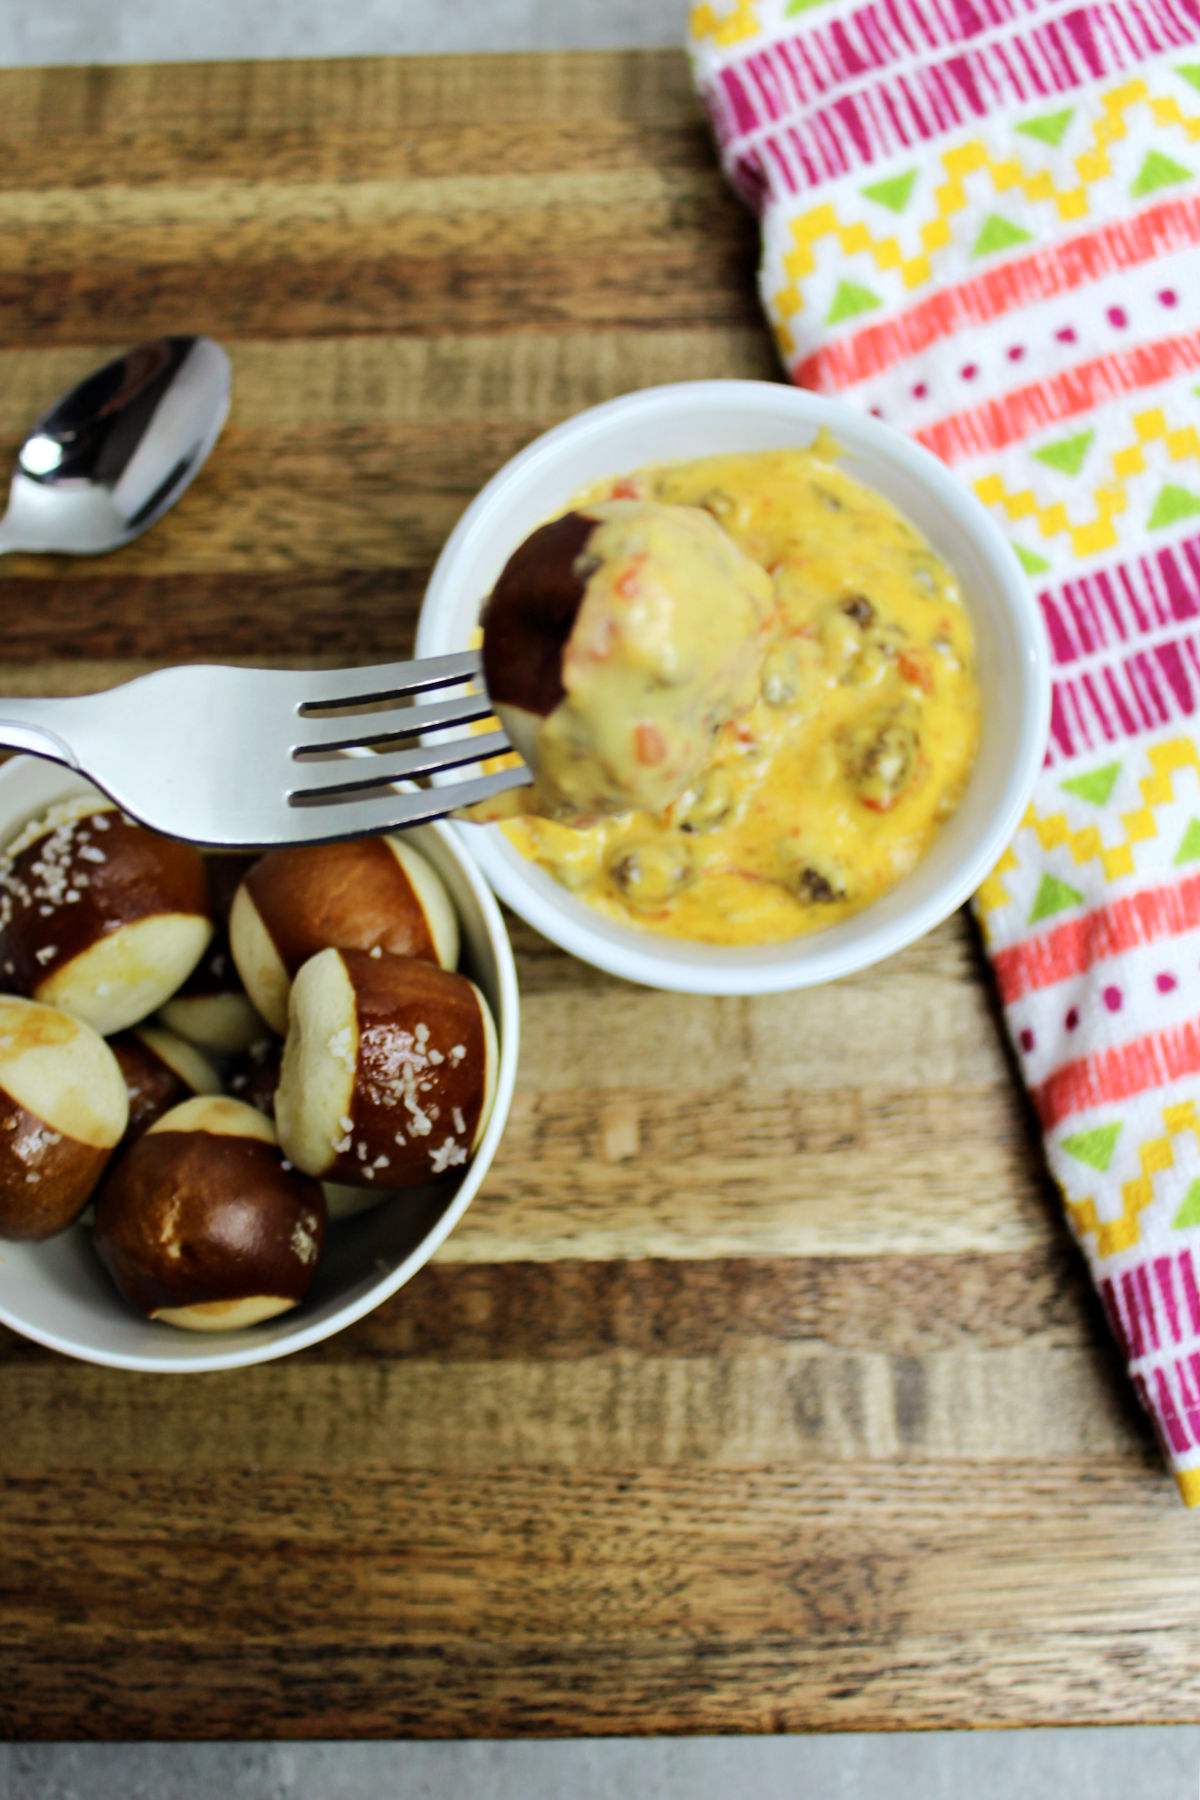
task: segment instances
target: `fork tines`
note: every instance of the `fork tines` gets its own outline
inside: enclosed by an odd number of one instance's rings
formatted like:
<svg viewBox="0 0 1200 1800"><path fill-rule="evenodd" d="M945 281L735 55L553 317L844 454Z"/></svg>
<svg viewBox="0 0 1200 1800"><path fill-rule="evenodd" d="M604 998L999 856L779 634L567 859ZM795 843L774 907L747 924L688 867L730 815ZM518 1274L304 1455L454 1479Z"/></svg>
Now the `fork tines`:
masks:
<svg viewBox="0 0 1200 1800"><path fill-rule="evenodd" d="M316 672L312 677L313 693L301 702L300 711L304 716L337 708L360 708L381 702L405 698L432 689L481 680L481 665L478 651L466 651L422 660Z"/></svg>
<svg viewBox="0 0 1200 1800"><path fill-rule="evenodd" d="M370 713L365 719L361 710L349 711L343 701L338 712L310 716L307 707L302 711L299 733L302 739L292 753L297 757L321 755L354 747L374 747L422 733L468 723L491 716L492 707L486 693L480 692L422 704L406 704Z"/></svg>
<svg viewBox="0 0 1200 1800"><path fill-rule="evenodd" d="M392 757L349 762L343 759L323 765L306 764L306 772L321 767L325 777L291 791L290 800L296 804L338 798L417 777L481 762L508 752L512 747L503 731L421 746Z"/></svg>
<svg viewBox="0 0 1200 1800"><path fill-rule="evenodd" d="M449 736L448 731L491 716L492 706L483 688L421 703L418 694L479 681L479 655L468 652L416 662L328 672L312 678L313 693L300 704L292 757L304 770L305 783L289 791L289 802L302 806L337 800L498 757L512 749L504 731ZM430 732L438 737L389 756L350 761L338 753L356 749L379 749ZM529 777L516 773L504 786Z"/></svg>

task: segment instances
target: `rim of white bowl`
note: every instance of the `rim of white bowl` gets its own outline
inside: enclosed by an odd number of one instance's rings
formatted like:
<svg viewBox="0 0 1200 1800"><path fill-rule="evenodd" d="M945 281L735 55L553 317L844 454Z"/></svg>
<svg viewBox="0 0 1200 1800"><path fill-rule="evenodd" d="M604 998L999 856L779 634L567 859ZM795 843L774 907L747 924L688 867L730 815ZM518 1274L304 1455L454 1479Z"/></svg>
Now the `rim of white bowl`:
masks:
<svg viewBox="0 0 1200 1800"><path fill-rule="evenodd" d="M105 1350L29 1324L0 1301L0 1322L26 1339L70 1357L96 1365L157 1374L194 1374L244 1367L279 1359L336 1335L380 1306L427 1263L464 1215L489 1170L509 1117L519 1058L519 992L510 937L494 896L471 856L465 853L457 834L446 822L434 821L423 827L439 837L480 909L495 956L499 1003L496 1022L500 1052L492 1111L483 1138L451 1203L407 1256L375 1284L331 1316L278 1337L222 1350L218 1338L196 1335L196 1348L168 1362L134 1352ZM21 754L0 767L0 791L16 782L38 759ZM124 1305L114 1290L113 1306ZM63 768L64 777L76 772Z"/></svg>
<svg viewBox="0 0 1200 1800"><path fill-rule="evenodd" d="M897 466L964 525L993 576L1024 647L1021 739L998 801L970 851L952 875L923 903L847 942L821 944L827 933L815 932L776 945L751 948L687 945L683 956L671 951L678 941L618 925L589 909L511 847L499 826L451 825L500 898L545 937L581 960L618 977L664 990L728 996L788 991L830 981L876 964L916 941L968 900L1001 855L1026 809L1045 756L1051 701L1049 647L1033 587L1009 542L977 497L930 452L876 418L841 401L781 382L728 379L665 384L622 395L573 416L537 437L493 475L460 517L437 561L422 605L415 642L418 657L466 647L458 631L450 628L460 564L506 511L514 488L526 488L566 450L605 436L614 423L636 423L684 410L775 414L784 426L831 430L852 451L857 443Z"/></svg>

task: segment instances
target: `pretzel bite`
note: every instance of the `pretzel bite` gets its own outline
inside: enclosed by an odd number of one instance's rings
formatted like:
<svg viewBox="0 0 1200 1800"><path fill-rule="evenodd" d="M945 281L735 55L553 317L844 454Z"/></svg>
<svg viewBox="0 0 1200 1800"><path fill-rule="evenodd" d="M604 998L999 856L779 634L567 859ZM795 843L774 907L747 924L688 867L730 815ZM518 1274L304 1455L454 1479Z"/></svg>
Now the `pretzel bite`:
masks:
<svg viewBox="0 0 1200 1800"><path fill-rule="evenodd" d="M319 1185L284 1164L271 1123L252 1107L223 1097L205 1096L186 1101L160 1117L113 1165L97 1195L93 1241L98 1256L129 1305L148 1316L186 1329L209 1331L238 1329L269 1319L297 1305L311 1284L324 1242L326 1209Z"/></svg>
<svg viewBox="0 0 1200 1800"><path fill-rule="evenodd" d="M215 1056L233 1056L244 1052L264 1034L264 1021L247 996L238 979L226 936L220 932L185 983L159 1010L158 1017L165 1028L199 1048Z"/></svg>
<svg viewBox="0 0 1200 1800"><path fill-rule="evenodd" d="M575 822L635 811L659 812L685 791L712 758L719 729L754 704L772 611L772 581L705 510L695 507L616 499L584 506L538 528L513 553L482 610L482 660L490 699L511 740L535 774L534 787L513 794L508 808Z"/></svg>
<svg viewBox="0 0 1200 1800"><path fill-rule="evenodd" d="M464 977L412 958L331 948L310 959L297 974L291 993L290 1020L276 1102L276 1121L285 1155L306 1173L344 1185L410 1189L452 1172L468 1160L485 1129L495 1091L497 1040L489 1008L476 986Z"/></svg>
<svg viewBox="0 0 1200 1800"><path fill-rule="evenodd" d="M273 1121L275 1114L275 1098L279 1080L283 1045L279 1038L263 1033L237 1061L228 1076L228 1089L233 1096L253 1106Z"/></svg>
<svg viewBox="0 0 1200 1800"><path fill-rule="evenodd" d="M117 1034L108 1041L125 1081L129 1102L129 1120L123 1141L126 1145L142 1135L153 1122L181 1102L197 1095L218 1093L222 1087L219 1074L207 1057L195 1046L163 1028L147 1025Z"/></svg>
<svg viewBox="0 0 1200 1800"><path fill-rule="evenodd" d="M295 972L315 953L329 947L382 951L418 957L445 968L453 968L458 960L459 932L453 905L441 881L427 860L399 837L387 835L345 843L285 849L268 853L251 866L236 894L230 918L230 941L237 969L251 1001L271 1028L282 1035L287 1027L288 992Z"/></svg>
<svg viewBox="0 0 1200 1800"><path fill-rule="evenodd" d="M90 1026L60 1010L27 999L0 995L0 1238L43 1239L65 1229L83 1210L127 1124L128 1104L124 1079L112 1050Z"/></svg>
<svg viewBox="0 0 1200 1800"><path fill-rule="evenodd" d="M340 1183L324 1182L322 1186L326 1201L328 1217L332 1225L373 1209L393 1197L391 1190L368 1186L354 1186Z"/></svg>
<svg viewBox="0 0 1200 1800"><path fill-rule="evenodd" d="M210 854L206 858L216 924L215 932L204 955L181 987L159 1010L159 1020L169 1030L211 1054L224 1057L242 1054L264 1033L264 1022L245 993L232 958L228 936L228 918L237 888L254 859L241 854Z"/></svg>
<svg viewBox="0 0 1200 1800"><path fill-rule="evenodd" d="M0 858L0 985L67 1011L107 1036L147 1017L185 981L205 951L214 930L204 858L196 848L160 836L128 821L109 801L84 798L62 803L20 834Z"/></svg>

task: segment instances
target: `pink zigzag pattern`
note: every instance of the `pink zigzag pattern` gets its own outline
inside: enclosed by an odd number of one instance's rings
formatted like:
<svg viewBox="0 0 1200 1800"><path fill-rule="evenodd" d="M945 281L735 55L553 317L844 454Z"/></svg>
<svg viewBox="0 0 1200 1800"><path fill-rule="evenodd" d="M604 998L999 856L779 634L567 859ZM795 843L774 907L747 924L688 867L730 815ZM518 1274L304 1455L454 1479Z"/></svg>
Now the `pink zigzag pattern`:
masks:
<svg viewBox="0 0 1200 1800"><path fill-rule="evenodd" d="M719 84L712 88L714 129L724 150L742 137L810 105L838 89L905 58L965 44L993 30L1067 4L1069 0L948 0L948 4L922 4L917 0L875 0L847 17L827 23L815 20L805 34L761 47L725 67Z"/></svg>
<svg viewBox="0 0 1200 1800"><path fill-rule="evenodd" d="M1194 1354L1157 1368L1149 1375L1131 1370L1132 1381L1141 1403L1155 1425L1169 1455L1177 1457L1200 1447L1200 1356Z"/></svg>
<svg viewBox="0 0 1200 1800"><path fill-rule="evenodd" d="M768 194L793 195L932 140L998 111L1043 102L1137 67L1145 59L1191 44L1200 25L1198 0L1103 0L1102 4L1077 7L1027 33L956 54L937 63L877 81L768 132L761 142L729 156L732 179L748 201L760 210ZM760 97L751 96L734 69L724 68L703 95L718 134L728 130L731 110L741 137L772 125L772 115Z"/></svg>
<svg viewBox="0 0 1200 1800"><path fill-rule="evenodd" d="M1136 1360L1163 1348L1197 1344L1200 1339L1200 1295L1192 1253L1186 1247L1173 1255L1164 1255L1125 1271L1119 1276L1105 1276L1099 1283L1100 1297L1116 1341L1128 1360Z"/></svg>
<svg viewBox="0 0 1200 1800"><path fill-rule="evenodd" d="M1049 765L1136 737L1169 724L1193 717L1200 708L1200 637L1194 632L1055 683L1052 694L1050 738L1046 760Z"/></svg>
<svg viewBox="0 0 1200 1800"><path fill-rule="evenodd" d="M1113 1335L1131 1364L1165 1349L1169 1353L1150 1370L1130 1369L1141 1402L1161 1433L1169 1454L1177 1456L1200 1449L1200 1351L1194 1347L1200 1334L1200 1295L1191 1251L1184 1249L1176 1254L1159 1256L1098 1282L1098 1289Z"/></svg>
<svg viewBox="0 0 1200 1800"><path fill-rule="evenodd" d="M1094 571L1038 595L1055 663L1065 668L1081 658L1131 642L1146 634L1200 617L1200 537L1192 537L1132 562Z"/></svg>

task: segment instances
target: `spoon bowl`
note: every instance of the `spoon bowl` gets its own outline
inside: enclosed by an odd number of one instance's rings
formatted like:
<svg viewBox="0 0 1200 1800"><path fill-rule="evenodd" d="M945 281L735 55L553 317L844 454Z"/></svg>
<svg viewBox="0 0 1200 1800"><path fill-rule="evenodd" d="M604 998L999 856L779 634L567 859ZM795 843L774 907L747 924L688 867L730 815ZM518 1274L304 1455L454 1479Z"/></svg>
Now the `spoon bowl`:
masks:
<svg viewBox="0 0 1200 1800"><path fill-rule="evenodd" d="M204 463L223 426L230 404L231 368L227 354L212 338L175 334L142 344L93 372L61 398L39 419L19 453L6 512L0 523L0 554L19 551L95 554L115 549L137 537L177 500Z"/></svg>

